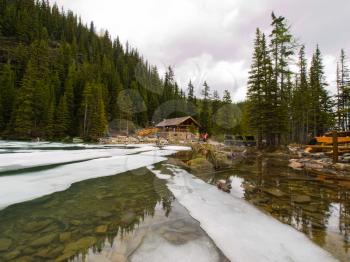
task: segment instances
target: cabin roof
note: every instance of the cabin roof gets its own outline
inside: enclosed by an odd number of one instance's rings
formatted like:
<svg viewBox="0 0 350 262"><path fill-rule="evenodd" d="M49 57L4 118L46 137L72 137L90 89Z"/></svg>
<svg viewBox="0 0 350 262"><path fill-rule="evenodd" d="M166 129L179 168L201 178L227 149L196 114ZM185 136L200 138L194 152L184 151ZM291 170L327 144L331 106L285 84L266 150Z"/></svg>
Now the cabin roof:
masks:
<svg viewBox="0 0 350 262"><path fill-rule="evenodd" d="M190 116L184 116L186 117L173 118L169 119L165 119L156 125L156 127L162 127L173 126L177 126L181 125L181 124L189 119L191 119L193 123L194 124L199 127L200 127L200 125L195 119Z"/></svg>

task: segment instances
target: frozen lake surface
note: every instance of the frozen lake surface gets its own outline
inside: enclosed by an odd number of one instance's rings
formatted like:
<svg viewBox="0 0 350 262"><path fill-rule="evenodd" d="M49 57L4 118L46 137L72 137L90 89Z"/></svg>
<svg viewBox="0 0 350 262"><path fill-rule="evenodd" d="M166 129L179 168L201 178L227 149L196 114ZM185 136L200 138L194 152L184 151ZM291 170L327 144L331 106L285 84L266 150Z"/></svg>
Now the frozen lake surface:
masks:
<svg viewBox="0 0 350 262"><path fill-rule="evenodd" d="M191 148L175 146L158 147L154 145L110 145L66 144L41 142L35 143L0 141L0 260L11 254L16 258L23 256L27 253L40 261L44 261L51 256L57 258L71 258L75 261L116 261L122 256L132 261L223 261L302 261L336 261L331 255L308 239L305 235L262 212L241 198L243 193L238 179L233 179L231 195L221 192L214 186L209 184L176 166L162 163L171 155ZM62 247L62 235L71 237ZM39 245L33 249L30 243L39 239ZM23 225L25 232L20 231L17 225ZM122 255L121 246L125 246ZM164 167L168 172L164 173Z"/></svg>

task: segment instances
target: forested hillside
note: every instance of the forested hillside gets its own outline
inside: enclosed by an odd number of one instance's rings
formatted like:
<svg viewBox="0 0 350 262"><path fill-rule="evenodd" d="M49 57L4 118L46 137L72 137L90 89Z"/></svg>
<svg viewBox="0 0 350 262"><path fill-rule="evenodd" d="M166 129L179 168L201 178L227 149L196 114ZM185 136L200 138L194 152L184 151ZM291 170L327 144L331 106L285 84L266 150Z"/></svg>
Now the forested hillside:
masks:
<svg viewBox="0 0 350 262"><path fill-rule="evenodd" d="M20 0L14 1L0 0L0 132L3 137L20 138L42 137L48 139L59 139L69 136L80 136L94 139L105 135L112 131L123 131L127 125L129 130L150 125L166 117L175 117L189 114L199 116L205 131L218 130L210 119L214 112L210 106L231 104L230 95L227 91L223 102L214 91L213 100L209 98L209 87L205 84L206 93L202 102L196 98L193 85L189 82L187 98L174 79L174 74L170 66L164 77L160 77L156 68L143 59L136 49L131 48L128 44L122 45L118 39L112 40L108 32L97 34L94 24L86 25L74 13L61 11L56 5L51 7L47 1L35 2L31 0ZM227 112L221 112L219 117L227 117Z"/></svg>

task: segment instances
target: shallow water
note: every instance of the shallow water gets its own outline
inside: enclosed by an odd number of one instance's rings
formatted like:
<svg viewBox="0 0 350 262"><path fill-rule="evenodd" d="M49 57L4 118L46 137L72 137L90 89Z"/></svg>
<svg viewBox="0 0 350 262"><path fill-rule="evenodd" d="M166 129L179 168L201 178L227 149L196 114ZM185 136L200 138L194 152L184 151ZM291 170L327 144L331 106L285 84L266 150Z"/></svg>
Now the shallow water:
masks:
<svg viewBox="0 0 350 262"><path fill-rule="evenodd" d="M335 257L342 261L350 261L350 180L335 180L322 176L314 176L300 171L296 171L287 167L287 162L283 160L279 161L267 158L252 160L246 160L236 163L233 169L214 173L203 173L195 175L210 183L215 184L218 179L231 179L235 195L248 201L263 211L268 213L283 223L288 224L307 235L314 242L328 251Z"/></svg>
<svg viewBox="0 0 350 262"><path fill-rule="evenodd" d="M185 209L180 206L166 187L164 182L144 168L115 176L95 179L73 184L68 190L56 193L27 202L14 205L0 211L0 256L0 261L6 261L17 258L21 261L64 261L68 259L75 261L107 261L101 258L113 260L121 256L132 261L142 261L142 257L149 256L159 253L155 248L162 248L161 244L154 247L150 244L155 241L166 242L167 246L162 247L166 250L177 250L176 246L191 243L195 247L187 247L196 252L205 242L208 246L205 250L211 250L210 254L216 257L207 261L225 261L225 258L201 229L196 221L189 216ZM4 243L6 239L10 241L8 248Z"/></svg>

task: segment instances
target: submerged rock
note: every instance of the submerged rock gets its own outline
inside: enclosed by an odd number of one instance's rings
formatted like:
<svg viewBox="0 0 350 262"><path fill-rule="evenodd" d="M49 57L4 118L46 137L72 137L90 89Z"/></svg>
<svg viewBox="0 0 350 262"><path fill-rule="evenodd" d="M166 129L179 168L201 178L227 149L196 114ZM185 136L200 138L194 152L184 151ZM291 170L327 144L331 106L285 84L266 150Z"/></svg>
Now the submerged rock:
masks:
<svg viewBox="0 0 350 262"><path fill-rule="evenodd" d="M62 248L64 247L60 245L54 248L50 248L50 247L43 249L39 250L39 252L35 254L36 257L45 258L53 258L58 256L59 255L60 255L64 248Z"/></svg>
<svg viewBox="0 0 350 262"><path fill-rule="evenodd" d="M5 255L4 256L5 259L10 260L14 259L20 255L21 253L21 252L17 250L13 250L15 251L12 251L8 253Z"/></svg>
<svg viewBox="0 0 350 262"><path fill-rule="evenodd" d="M50 244L56 237L57 239L57 234L53 233L47 235L37 239L33 241L30 245L32 247L37 247L44 246Z"/></svg>
<svg viewBox="0 0 350 262"><path fill-rule="evenodd" d="M112 216L112 213L111 213L107 211L98 211L96 214L97 217L103 218L107 218Z"/></svg>
<svg viewBox="0 0 350 262"><path fill-rule="evenodd" d="M23 230L24 231L28 233L31 233L39 231L45 228L49 225L50 225L52 221L50 220L46 220L42 221L36 221L30 222L24 225Z"/></svg>
<svg viewBox="0 0 350 262"><path fill-rule="evenodd" d="M98 234L105 234L107 232L108 228L108 226L106 225L101 225L97 227L96 226L95 232Z"/></svg>
<svg viewBox="0 0 350 262"><path fill-rule="evenodd" d="M276 197L281 197L285 196L285 193L278 189L272 188L268 188L266 189L266 188L262 190L267 193Z"/></svg>
<svg viewBox="0 0 350 262"><path fill-rule="evenodd" d="M72 236L71 232L63 232L65 233L61 233L59 236L60 243L61 242L65 242L71 239L71 234Z"/></svg>
<svg viewBox="0 0 350 262"><path fill-rule="evenodd" d="M10 239L5 238L1 238L0 241L0 252L5 251L7 251L10 247L12 243L12 240Z"/></svg>
<svg viewBox="0 0 350 262"><path fill-rule="evenodd" d="M16 259L16 262L31 262L35 260L30 256L23 256L21 257Z"/></svg>
<svg viewBox="0 0 350 262"><path fill-rule="evenodd" d="M64 252L67 256L67 253L71 255L78 251L87 249L94 245L97 241L95 237L85 237L75 242L70 243L65 247Z"/></svg>
<svg viewBox="0 0 350 262"><path fill-rule="evenodd" d="M79 220L71 220L70 223L72 225L77 226L81 225L81 221Z"/></svg>
<svg viewBox="0 0 350 262"><path fill-rule="evenodd" d="M291 200L296 203L307 203L311 202L311 198L309 196L305 195L298 195L296 196L292 196Z"/></svg>

